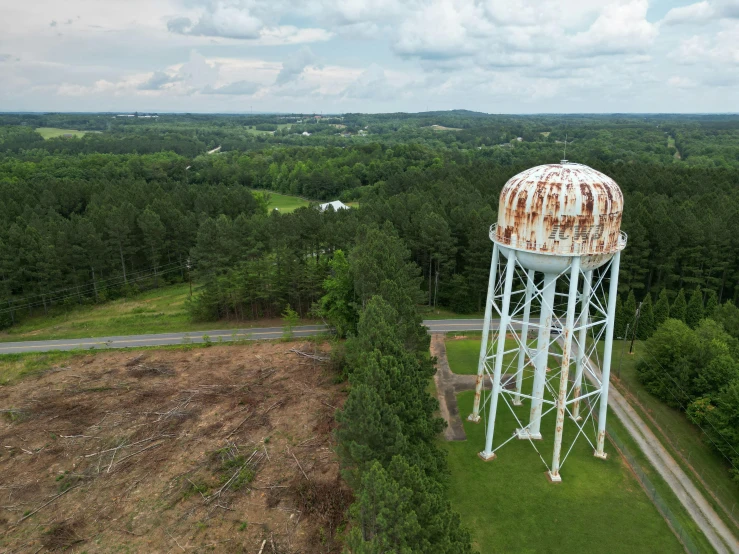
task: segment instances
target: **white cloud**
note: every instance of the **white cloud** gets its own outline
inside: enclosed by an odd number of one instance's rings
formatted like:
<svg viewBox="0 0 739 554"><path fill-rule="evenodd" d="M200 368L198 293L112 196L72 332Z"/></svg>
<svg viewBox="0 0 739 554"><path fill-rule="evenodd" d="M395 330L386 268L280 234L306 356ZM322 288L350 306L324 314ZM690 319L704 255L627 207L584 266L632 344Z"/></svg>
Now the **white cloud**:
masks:
<svg viewBox="0 0 739 554"><path fill-rule="evenodd" d="M485 22L476 6L471 1L441 0L437 2L429 3L411 17L402 22L398 29L394 49L399 54L405 56L415 56L428 59L437 59L452 58L473 53L475 46L472 38L493 30L491 26Z"/></svg>
<svg viewBox="0 0 739 554"><path fill-rule="evenodd" d="M648 4L647 0L631 0L625 3L614 3L607 6L590 27L586 31L576 34L571 41L571 48L580 55L594 55L602 54L611 55L645 51L654 41L658 34L657 27L646 19Z"/></svg>
<svg viewBox="0 0 739 554"><path fill-rule="evenodd" d="M699 2L685 6L673 8L666 14L661 23L668 25L698 25L705 24L718 19L726 19L739 18L739 1L735 0L714 0L711 2L704 0Z"/></svg>
<svg viewBox="0 0 739 554"><path fill-rule="evenodd" d="M209 63L205 57L196 51L193 50L190 55L190 59L179 68L178 73L178 79L184 82L186 86L198 90L214 85L218 78L219 72L217 65Z"/></svg>
<svg viewBox="0 0 739 554"><path fill-rule="evenodd" d="M383 68L376 64L371 64L367 69L360 74L358 78L342 91L341 96L345 98L365 99L370 98L382 98L387 99L393 97L393 88L390 84Z"/></svg>
<svg viewBox="0 0 739 554"><path fill-rule="evenodd" d="M214 88L210 86L205 87L202 92L205 94L215 94L238 95L253 95L261 86L257 83L246 81L238 81L229 84Z"/></svg>
<svg viewBox="0 0 739 554"><path fill-rule="evenodd" d="M171 84L181 80L178 76L169 74L162 71L155 71L147 81L139 85L139 90L160 90Z"/></svg>
<svg viewBox="0 0 739 554"><path fill-rule="evenodd" d="M310 48L304 46L300 49L287 57L283 63L280 71L276 79L275 84L282 85L299 78L304 69L315 62L315 57Z"/></svg>
<svg viewBox="0 0 739 554"><path fill-rule="evenodd" d="M173 33L195 36L254 41L267 45L290 44L324 41L330 39L332 34L324 29L316 28L301 28L291 25L272 25L264 20L277 19L272 16L266 17L262 14L269 14L268 3L256 1L248 2L231 0L225 1L207 2L198 15L189 16L181 15L169 18L166 24L168 30Z"/></svg>
<svg viewBox="0 0 739 554"><path fill-rule="evenodd" d="M695 81L689 78L681 76L672 76L667 81L668 85L674 88L694 88L697 84Z"/></svg>
<svg viewBox="0 0 739 554"><path fill-rule="evenodd" d="M670 10L660 23L648 18L647 0L354 0L108 0L39 0L10 3L0 19L3 53L0 57L0 103L7 109L113 109L125 100L125 110L142 102L146 109L209 110L242 109L246 95L257 110L276 111L295 109L409 110L459 107L484 110L598 111L663 110L737 111L739 73L739 0L689 0L694 4ZM670 103L676 89L680 89L680 103Z"/></svg>

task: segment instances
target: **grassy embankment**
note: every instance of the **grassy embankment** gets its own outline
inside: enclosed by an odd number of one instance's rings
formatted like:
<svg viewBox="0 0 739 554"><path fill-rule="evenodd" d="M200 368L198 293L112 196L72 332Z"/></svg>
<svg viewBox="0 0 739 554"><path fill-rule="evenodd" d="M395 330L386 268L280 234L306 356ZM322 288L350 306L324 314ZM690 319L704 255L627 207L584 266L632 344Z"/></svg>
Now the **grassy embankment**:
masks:
<svg viewBox="0 0 739 554"><path fill-rule="evenodd" d="M130 298L123 298L99 305L87 305L56 308L47 316L40 312L36 316L26 318L18 325L0 333L0 342L27 340L47 340L52 339L102 337L108 336L173 332L192 332L221 329L281 326L280 319L245 321L191 322L185 305L189 296L189 286L185 284L178 284L148 291Z"/></svg>
<svg viewBox="0 0 739 554"><path fill-rule="evenodd" d="M419 306L419 312L424 320L462 319L481 319L484 317L484 313L459 314L450 310L443 308L434 308L426 306Z"/></svg>
<svg viewBox="0 0 739 554"><path fill-rule="evenodd" d="M650 361L649 355L645 351L643 342L635 341L633 354L629 354L629 341L614 341L612 372L616 386L627 395L632 405L647 423L663 445L672 455L722 518L735 532L739 531L737 520L739 513L739 483L731 479L729 462L713 449L706 434L688 420L684 413L668 406L662 401L648 393L638 379L636 369L637 363L642 357ZM599 355L602 355L602 343L599 347Z"/></svg>
<svg viewBox="0 0 739 554"><path fill-rule="evenodd" d="M45 139L49 139L59 137L66 135L71 135L75 137L82 137L87 131L83 131L66 129L54 128L42 127L35 130Z"/></svg>
<svg viewBox="0 0 739 554"><path fill-rule="evenodd" d="M563 484L554 486L546 481L544 464L528 442L513 440L500 450L498 460L484 464L475 456L484 445L484 426L465 422L468 441L445 443L452 472L450 495L455 507L472 530L478 547L491 552L589 551L594 540L609 545L609 552L681 552L682 548L621 457L614 455L615 447L609 443L606 448L612 455L605 461L594 459L589 443L581 437L562 467ZM705 538L666 484L651 466L615 416L609 414L608 427L616 431L694 543L704 551L713 551ZM450 366L457 373L474 373L479 353L479 339L448 340L447 350ZM496 424L496 445L508 438L518 425L506 406L501 403ZM544 440L535 443L545 460L550 464L553 433L545 433ZM457 396L462 417L471 411L473 392L465 392ZM565 453L577 428L573 425L565 425ZM542 421L542 430L554 429L554 412L550 412ZM521 421L527 421L529 407L527 402L515 411ZM524 384L530 386L530 378Z"/></svg>

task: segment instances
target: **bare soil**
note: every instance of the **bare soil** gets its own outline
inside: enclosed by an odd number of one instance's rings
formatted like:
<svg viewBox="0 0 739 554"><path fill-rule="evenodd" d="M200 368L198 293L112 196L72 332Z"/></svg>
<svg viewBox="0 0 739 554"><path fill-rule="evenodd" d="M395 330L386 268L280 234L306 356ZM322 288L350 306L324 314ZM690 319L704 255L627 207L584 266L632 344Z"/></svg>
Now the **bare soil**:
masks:
<svg viewBox="0 0 739 554"><path fill-rule="evenodd" d="M332 443L333 414L346 397L327 363L290 352L291 348L326 356L329 346L295 342L220 346L199 349L132 352L103 352L70 358L69 363L0 390L0 552L259 552L263 546L263 554L329 552L341 550L335 535L344 526L346 510L353 497L341 479Z"/></svg>

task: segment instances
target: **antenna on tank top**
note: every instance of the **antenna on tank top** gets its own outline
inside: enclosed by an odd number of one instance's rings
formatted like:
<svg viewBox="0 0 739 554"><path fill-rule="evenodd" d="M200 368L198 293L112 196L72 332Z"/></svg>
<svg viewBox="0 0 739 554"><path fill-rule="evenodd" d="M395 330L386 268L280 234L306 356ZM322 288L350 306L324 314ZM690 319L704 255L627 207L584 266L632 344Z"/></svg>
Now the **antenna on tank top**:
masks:
<svg viewBox="0 0 739 554"><path fill-rule="evenodd" d="M568 162L568 161L566 158L566 151L567 145L568 135L566 132L566 135L564 147L563 159L561 161L562 164L564 164Z"/></svg>

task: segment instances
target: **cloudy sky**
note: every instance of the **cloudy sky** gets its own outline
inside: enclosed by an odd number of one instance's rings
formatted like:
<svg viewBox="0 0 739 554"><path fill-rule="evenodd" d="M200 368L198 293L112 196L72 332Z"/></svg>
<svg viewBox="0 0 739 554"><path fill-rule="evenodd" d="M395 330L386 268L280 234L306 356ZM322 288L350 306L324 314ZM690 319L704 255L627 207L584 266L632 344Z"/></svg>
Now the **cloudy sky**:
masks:
<svg viewBox="0 0 739 554"><path fill-rule="evenodd" d="M739 0L371 0L0 0L0 111L108 111L279 112L418 111L461 108L496 113L569 112L739 112Z"/></svg>

